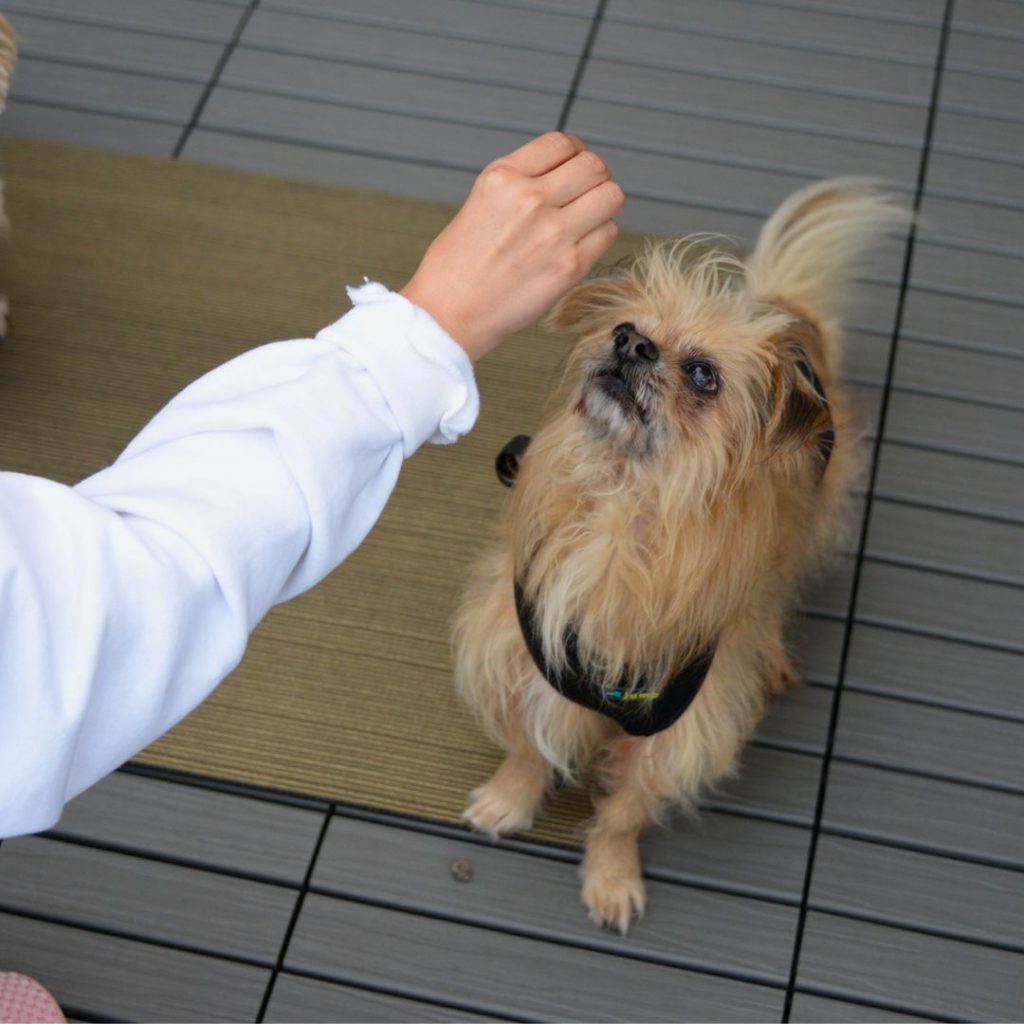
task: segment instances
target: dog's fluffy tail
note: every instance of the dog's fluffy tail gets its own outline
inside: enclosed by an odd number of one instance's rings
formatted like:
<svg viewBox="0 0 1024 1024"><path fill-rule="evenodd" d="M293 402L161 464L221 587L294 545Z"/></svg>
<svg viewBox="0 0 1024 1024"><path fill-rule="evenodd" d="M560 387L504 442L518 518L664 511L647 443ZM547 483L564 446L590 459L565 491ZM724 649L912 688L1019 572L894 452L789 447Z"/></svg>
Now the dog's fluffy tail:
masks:
<svg viewBox="0 0 1024 1024"><path fill-rule="evenodd" d="M748 284L754 299L785 305L825 326L836 322L853 275L865 265L865 257L886 231L906 226L912 217L908 209L871 179L839 178L816 183L793 194L767 219L748 261Z"/></svg>

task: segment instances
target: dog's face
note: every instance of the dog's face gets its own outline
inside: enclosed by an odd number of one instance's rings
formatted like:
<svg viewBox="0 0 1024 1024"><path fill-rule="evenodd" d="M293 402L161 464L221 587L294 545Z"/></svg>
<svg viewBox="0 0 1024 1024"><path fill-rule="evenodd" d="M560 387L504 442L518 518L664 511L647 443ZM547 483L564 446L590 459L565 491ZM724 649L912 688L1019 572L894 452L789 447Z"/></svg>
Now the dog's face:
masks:
<svg viewBox="0 0 1024 1024"><path fill-rule="evenodd" d="M656 246L642 255L619 277L585 283L565 300L555 316L556 324L573 327L581 334L569 367L576 384L573 412L583 418L587 434L613 457L624 458L663 477L684 478L704 493L757 463L805 449L813 456L812 438L828 425L828 411L801 367L810 365L817 332L808 322L781 308L752 301L746 290L743 265L734 255L717 249L697 253Z"/></svg>

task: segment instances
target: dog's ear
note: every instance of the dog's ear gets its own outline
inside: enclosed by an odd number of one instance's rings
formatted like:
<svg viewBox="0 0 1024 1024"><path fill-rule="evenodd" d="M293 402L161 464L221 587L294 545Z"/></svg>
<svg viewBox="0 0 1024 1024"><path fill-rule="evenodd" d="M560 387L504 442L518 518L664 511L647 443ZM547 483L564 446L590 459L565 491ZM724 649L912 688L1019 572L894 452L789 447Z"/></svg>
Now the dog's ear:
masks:
<svg viewBox="0 0 1024 1024"><path fill-rule="evenodd" d="M575 287L559 302L546 319L547 326L563 329L587 325L591 321L610 317L615 318L615 312L637 296L636 286L628 276L599 278L586 281Z"/></svg>
<svg viewBox="0 0 1024 1024"><path fill-rule="evenodd" d="M811 352L820 349L820 338L816 328L806 321L801 321L791 327L778 342L779 360L774 371L767 421L769 446L772 454L805 450L826 457L831 450L833 422L827 396L814 364Z"/></svg>
<svg viewBox="0 0 1024 1024"><path fill-rule="evenodd" d="M769 443L773 453L792 452L811 445L812 440L818 439L832 427L832 418L827 404L815 392L813 386L806 380L797 367L799 360L794 360L779 367L776 373L774 410L769 421Z"/></svg>

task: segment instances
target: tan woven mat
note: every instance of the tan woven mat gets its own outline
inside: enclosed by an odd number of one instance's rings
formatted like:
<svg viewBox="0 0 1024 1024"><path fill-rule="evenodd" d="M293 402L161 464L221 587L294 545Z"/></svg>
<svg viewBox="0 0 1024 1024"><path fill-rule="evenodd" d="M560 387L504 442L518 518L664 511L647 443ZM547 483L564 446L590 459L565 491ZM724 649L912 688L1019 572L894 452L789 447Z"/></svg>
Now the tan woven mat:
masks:
<svg viewBox="0 0 1024 1024"><path fill-rule="evenodd" d="M312 334L348 308L343 286L369 276L397 288L410 276L427 244L454 212L445 204L289 181L216 168L6 137L2 149L12 235L0 260L0 276L11 303L11 334L0 347L0 467L73 483L110 463L157 409L199 374L260 343ZM500 758L453 697L447 624L471 559L487 538L506 495L492 472L494 454L513 433L532 432L565 353L565 341L535 330L507 344L478 368L484 413L474 433L454 447L427 446L408 462L384 516L360 550L315 590L273 611L255 632L242 665L202 707L138 758L148 764L442 820L457 821L467 792L486 778ZM577 790L559 794L534 835L554 841L575 841L590 805Z"/></svg>

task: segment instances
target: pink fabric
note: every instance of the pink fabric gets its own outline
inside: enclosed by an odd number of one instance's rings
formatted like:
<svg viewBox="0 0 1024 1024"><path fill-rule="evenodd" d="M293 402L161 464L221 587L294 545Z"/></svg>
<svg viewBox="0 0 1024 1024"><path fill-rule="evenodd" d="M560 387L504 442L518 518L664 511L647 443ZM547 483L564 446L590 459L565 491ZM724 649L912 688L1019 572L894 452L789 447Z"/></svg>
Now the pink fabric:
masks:
<svg viewBox="0 0 1024 1024"><path fill-rule="evenodd" d="M16 973L0 972L0 1024L66 1024L66 1020L56 1000L35 980L25 975Z"/></svg>

